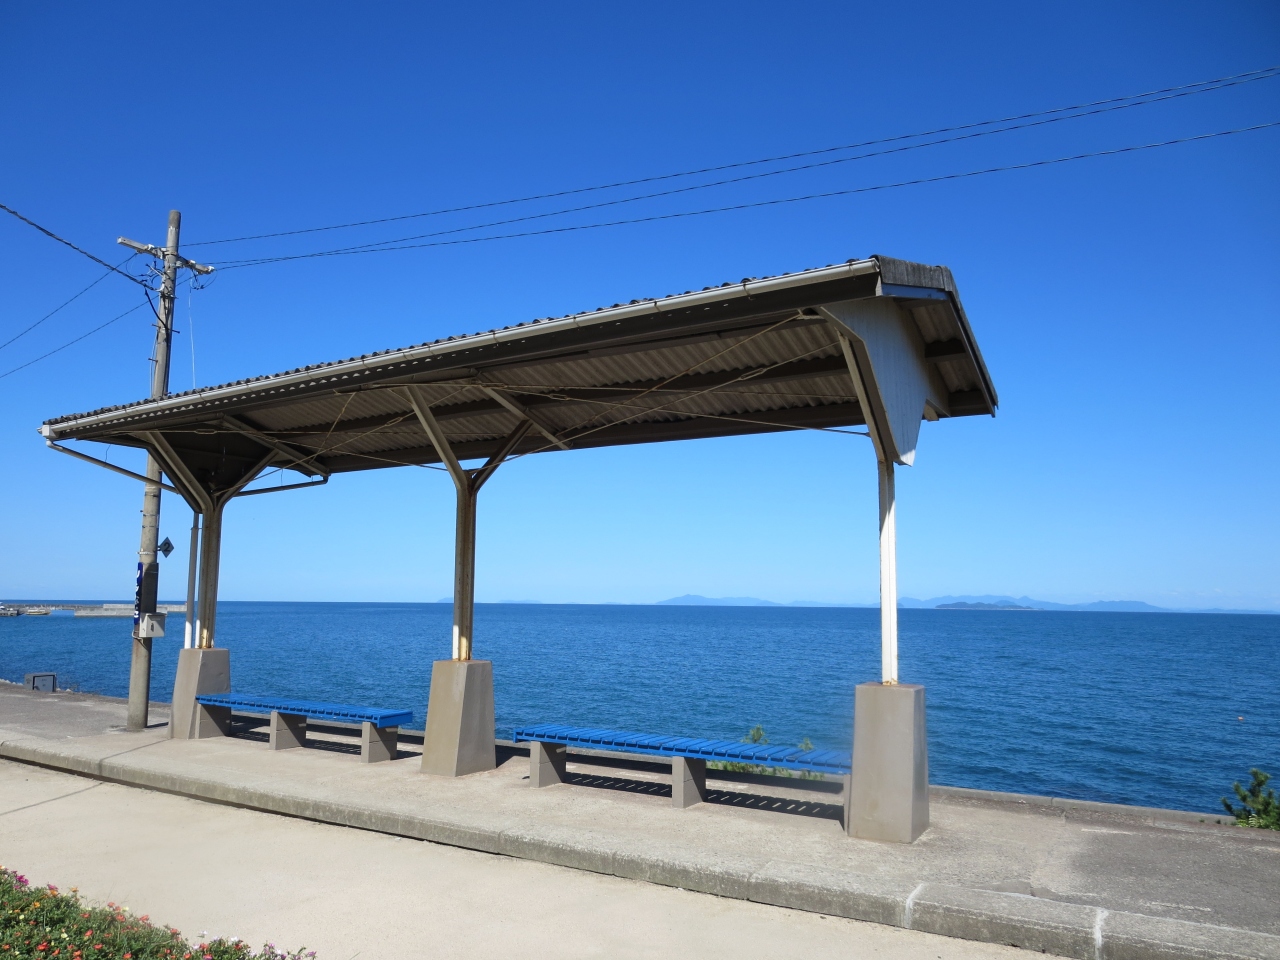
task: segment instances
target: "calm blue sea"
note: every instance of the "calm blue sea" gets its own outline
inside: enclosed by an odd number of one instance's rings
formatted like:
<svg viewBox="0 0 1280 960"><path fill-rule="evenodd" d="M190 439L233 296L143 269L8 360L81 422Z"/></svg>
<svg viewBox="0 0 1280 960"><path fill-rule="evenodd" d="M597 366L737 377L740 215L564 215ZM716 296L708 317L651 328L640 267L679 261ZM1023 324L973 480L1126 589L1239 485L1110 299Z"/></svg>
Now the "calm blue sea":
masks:
<svg viewBox="0 0 1280 960"><path fill-rule="evenodd" d="M1280 775L1280 616L902 610L900 625L901 678L927 685L931 781L940 784L1217 812L1219 798L1254 765ZM476 656L494 661L498 734L507 737L516 723L547 721L734 739L761 723L772 742L849 749L854 684L879 677L878 611L871 609L480 604L476 612ZM449 656L451 609L449 604L223 603L219 607L219 645L230 647L235 690L413 709L417 727L423 725L432 659ZM0 676L14 681L33 670L56 670L61 685L123 697L127 693L130 620L56 616L0 619ZM169 699L180 639L156 640L153 700Z"/></svg>

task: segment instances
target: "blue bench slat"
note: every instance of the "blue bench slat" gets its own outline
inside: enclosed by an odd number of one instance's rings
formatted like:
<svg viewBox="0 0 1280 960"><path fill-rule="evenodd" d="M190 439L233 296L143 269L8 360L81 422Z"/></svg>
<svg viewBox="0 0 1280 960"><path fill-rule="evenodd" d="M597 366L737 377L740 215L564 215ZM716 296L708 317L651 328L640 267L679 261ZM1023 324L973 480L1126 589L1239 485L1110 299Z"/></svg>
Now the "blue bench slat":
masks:
<svg viewBox="0 0 1280 960"><path fill-rule="evenodd" d="M771 767L845 775L850 772L851 760L849 755L837 750L802 750L798 748L694 738L651 735L628 731L573 727L560 724L535 724L517 727L514 732L515 741L534 741L616 749L620 751L662 756L683 756L688 758L748 763Z"/></svg>
<svg viewBox="0 0 1280 960"><path fill-rule="evenodd" d="M266 712L277 711L285 714L303 716L310 719L350 723L373 722L378 728L404 725L412 721L412 711L317 702L296 699L232 694L208 694L196 696L196 700L201 704L251 712Z"/></svg>

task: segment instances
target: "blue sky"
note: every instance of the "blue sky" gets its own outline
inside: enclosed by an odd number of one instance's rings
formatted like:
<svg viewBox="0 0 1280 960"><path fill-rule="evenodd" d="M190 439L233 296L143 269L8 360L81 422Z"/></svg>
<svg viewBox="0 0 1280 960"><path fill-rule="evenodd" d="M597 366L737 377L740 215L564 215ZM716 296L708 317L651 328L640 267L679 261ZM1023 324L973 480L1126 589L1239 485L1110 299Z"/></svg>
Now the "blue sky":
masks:
<svg viewBox="0 0 1280 960"><path fill-rule="evenodd" d="M994 592L1053 600L1140 599L1166 607L1280 608L1280 446L1274 414L1277 390L1280 129L1147 152L846 198L582 233L230 270L179 304L172 387L179 390L615 302L880 253L951 266L1001 396L1000 416L925 424L915 467L899 471L901 592L911 596ZM467 5L229 4L147 11L110 4L7 4L0 8L0 200L114 262L118 234L161 244L168 209L184 211L183 244L490 201L838 145L1194 82L1280 63L1280 7L1255 4L910 4L867 11L845 4ZM877 597L874 456L862 438L803 433L540 455L503 467L481 495L477 599L649 602L684 593L869 602ZM47 452L35 430L43 419L145 396L153 330L140 310L60 353L0 380L0 597L131 597L141 490L136 483ZM446 475L403 468L338 478L325 489L240 500L227 514L221 595L230 599L436 600L451 590L453 500ZM1096 118L622 207L636 216L856 187L1150 142L1280 120L1280 78ZM101 269L7 216L0 224L0 340L7 339L95 279ZM0 375L136 305L134 285L112 277L0 354ZM197 259L298 252L477 223L476 213L251 244L184 248ZM162 567L162 596L184 593L187 508L167 498L161 528L181 549Z"/></svg>

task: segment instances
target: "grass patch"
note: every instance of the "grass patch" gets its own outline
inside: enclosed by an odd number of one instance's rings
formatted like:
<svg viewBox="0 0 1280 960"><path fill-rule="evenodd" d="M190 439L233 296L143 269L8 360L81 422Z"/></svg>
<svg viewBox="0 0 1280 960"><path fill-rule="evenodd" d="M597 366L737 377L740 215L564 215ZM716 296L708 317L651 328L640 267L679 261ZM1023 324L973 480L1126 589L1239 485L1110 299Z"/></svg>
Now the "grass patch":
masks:
<svg viewBox="0 0 1280 960"><path fill-rule="evenodd" d="M128 908L109 903L104 907L85 904L74 887L64 894L54 886L32 887L23 875L0 866L0 960L27 958L70 960L249 960L311 960L315 952L282 951L267 943L259 951L236 939L219 938L203 943L188 942L177 929L153 924L146 915L134 917Z"/></svg>

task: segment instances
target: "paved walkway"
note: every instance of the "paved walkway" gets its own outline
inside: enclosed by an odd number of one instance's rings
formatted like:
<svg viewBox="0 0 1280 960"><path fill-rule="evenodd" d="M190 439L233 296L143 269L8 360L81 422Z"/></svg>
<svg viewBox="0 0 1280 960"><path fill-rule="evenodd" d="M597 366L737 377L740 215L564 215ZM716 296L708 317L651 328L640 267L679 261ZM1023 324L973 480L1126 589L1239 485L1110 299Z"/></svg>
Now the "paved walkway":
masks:
<svg viewBox="0 0 1280 960"><path fill-rule="evenodd" d="M424 960L503 957L547 958L636 957L747 958L900 958L904 960L1030 960L1026 951L717 897L468 850L201 802L0 760L0 844L4 859L36 882L78 887L85 896L121 903L196 937L201 931L318 950L320 960Z"/></svg>
<svg viewBox="0 0 1280 960"><path fill-rule="evenodd" d="M453 780L422 776L415 756L372 766L360 765L349 738L333 737L311 749L272 753L260 740L236 738L190 742L166 740L163 727L134 735L118 732L124 706L97 698L37 695L0 685L0 755L125 783L588 871L597 883L620 877L811 912L1097 960L1102 957L1280 957L1280 835L1202 822L1196 815L942 791L933 798L931 829L912 846L850 840L840 830L838 796L822 792L826 784L714 782L713 802L676 812L658 766L587 757L569 765L578 782L534 791L526 785L527 760L503 750L506 762L491 773ZM527 908L558 909L556 898L536 891ZM200 805L201 828L214 814Z"/></svg>

